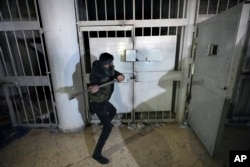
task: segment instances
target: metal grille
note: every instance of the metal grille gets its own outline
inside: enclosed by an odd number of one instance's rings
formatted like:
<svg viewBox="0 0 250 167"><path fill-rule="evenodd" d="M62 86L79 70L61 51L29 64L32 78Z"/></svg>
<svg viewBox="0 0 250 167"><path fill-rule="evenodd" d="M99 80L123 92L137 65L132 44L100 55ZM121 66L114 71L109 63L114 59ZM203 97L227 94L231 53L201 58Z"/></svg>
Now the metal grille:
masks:
<svg viewBox="0 0 250 167"><path fill-rule="evenodd" d="M40 25L38 15L36 0L27 0L23 1L19 0L12 1L2 0L0 2L1 9L0 18L1 20L0 25L0 78L1 92L3 92L1 99L4 99L3 104L8 111L14 125L30 126L35 127L57 126L58 122L51 87L48 64L44 45L43 36L40 30Z"/></svg>
<svg viewBox="0 0 250 167"><path fill-rule="evenodd" d="M200 0L199 3L198 10L199 8L198 15L198 22L200 22L206 20L206 19L218 14L231 8L247 0Z"/></svg>
<svg viewBox="0 0 250 167"><path fill-rule="evenodd" d="M184 4L187 0L78 0L78 8L86 10L79 10L80 21L84 21L117 20L137 20L155 19L178 18L183 18L183 10Z"/></svg>

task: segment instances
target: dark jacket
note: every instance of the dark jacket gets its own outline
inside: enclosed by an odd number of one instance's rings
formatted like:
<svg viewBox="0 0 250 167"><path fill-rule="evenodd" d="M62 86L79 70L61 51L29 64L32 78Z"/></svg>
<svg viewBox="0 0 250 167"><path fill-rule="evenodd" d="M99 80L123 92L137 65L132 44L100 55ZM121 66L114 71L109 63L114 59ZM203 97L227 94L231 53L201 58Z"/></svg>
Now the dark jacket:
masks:
<svg viewBox="0 0 250 167"><path fill-rule="evenodd" d="M122 75L122 74L114 69L114 67L110 69L105 69L103 65L97 60L94 62L93 63L90 75L90 84L93 85L100 85L113 80L117 78L118 75ZM113 92L114 88L114 84L112 84L99 88L99 91L95 93L89 93L89 98L94 102L100 103L105 102L109 100Z"/></svg>

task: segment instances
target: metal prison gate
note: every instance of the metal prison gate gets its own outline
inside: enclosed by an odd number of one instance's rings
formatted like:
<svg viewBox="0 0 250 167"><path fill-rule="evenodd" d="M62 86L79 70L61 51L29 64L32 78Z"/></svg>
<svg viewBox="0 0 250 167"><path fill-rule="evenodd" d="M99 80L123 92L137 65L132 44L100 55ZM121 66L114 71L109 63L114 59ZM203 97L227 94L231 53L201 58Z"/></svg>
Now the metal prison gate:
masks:
<svg viewBox="0 0 250 167"><path fill-rule="evenodd" d="M176 76L172 82L171 105L169 110L140 112L140 111L117 115L127 122L136 121L163 121L167 122L172 121L176 118L177 111L181 110L182 104L190 90L190 85L193 54L188 58L189 52L186 44L192 37L185 37L189 23L193 25L228 9L244 1L242 0L200 0L196 1L182 0L75 0L80 48L82 60L83 72L83 76L86 77L90 70L91 55L89 45L89 39L122 38L137 38L141 37L156 38L160 38L176 36L176 47L175 58L171 72ZM58 122L50 78L50 71L47 58L39 16L39 12L37 0L0 0L0 102L1 114L10 115L13 125L19 125L37 127L57 126ZM121 27L132 26L133 30L121 29L99 29L104 26L117 26ZM88 100L86 96L85 101L85 106L86 116L89 118ZM194 18L188 18L188 13L196 11ZM181 74L187 70L185 77L181 77ZM189 7L189 3L194 3L195 6ZM87 81L83 86L87 89ZM190 19L194 19L194 22L189 22ZM97 27L96 31L92 27ZM186 81L182 79L186 77Z"/></svg>
<svg viewBox="0 0 250 167"><path fill-rule="evenodd" d="M1 10L0 17L0 77L1 109L3 114L10 115L14 126L46 127L56 126L58 125L57 116L52 93L50 79L50 74L44 44L43 36L42 34L36 0L25 0L27 1L19 0L13 1L5 0L0 0L0 6Z"/></svg>
<svg viewBox="0 0 250 167"><path fill-rule="evenodd" d="M124 113L118 113L118 117L123 119L124 122L173 122L176 118L176 114L180 109L181 102L189 93L191 84L190 83L191 79L194 53L191 53L188 58L185 52L189 52L185 45L189 39L185 38L185 33L187 33L188 29L187 25L190 24L194 25L230 8L244 1L241 0L201 0L194 3L196 6L187 7L191 1L185 0L77 0L76 5L79 36L81 54L83 58L83 72L85 88L87 88L88 81L88 76L90 72L91 64L91 56L90 41L94 38L100 39L121 38L131 38L134 40L138 37L152 37L173 36L177 37L175 61L171 71L179 76L172 80L172 97L170 110L158 111L154 110L145 112L135 111ZM86 115L89 120L94 119L89 115L88 98L89 97L85 96L86 111ZM188 72L186 80L180 77L182 72L187 69ZM196 11L194 17L196 18L187 18L187 15L192 11ZM126 26L133 26L132 30L126 29ZM189 22L190 19L194 19L194 22ZM116 26L121 26L118 28L113 28ZM183 65L187 62L188 65Z"/></svg>

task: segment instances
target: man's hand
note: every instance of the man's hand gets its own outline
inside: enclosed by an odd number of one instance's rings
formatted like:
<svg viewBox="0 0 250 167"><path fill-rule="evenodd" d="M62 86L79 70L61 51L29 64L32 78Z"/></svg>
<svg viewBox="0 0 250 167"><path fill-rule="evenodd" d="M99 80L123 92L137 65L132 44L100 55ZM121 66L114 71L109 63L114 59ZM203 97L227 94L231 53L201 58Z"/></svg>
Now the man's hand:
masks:
<svg viewBox="0 0 250 167"><path fill-rule="evenodd" d="M121 82L125 79L124 75L118 75L116 79L118 81L116 82Z"/></svg>
<svg viewBox="0 0 250 167"><path fill-rule="evenodd" d="M99 86L98 85L94 85L92 86L91 86L87 89L89 89L91 93L95 93L99 91Z"/></svg>

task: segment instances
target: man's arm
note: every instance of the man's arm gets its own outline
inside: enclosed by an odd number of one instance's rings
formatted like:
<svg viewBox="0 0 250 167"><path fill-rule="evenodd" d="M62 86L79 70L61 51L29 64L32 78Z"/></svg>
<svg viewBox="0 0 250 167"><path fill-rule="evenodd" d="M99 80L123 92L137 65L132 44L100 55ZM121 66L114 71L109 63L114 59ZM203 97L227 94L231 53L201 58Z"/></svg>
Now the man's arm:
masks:
<svg viewBox="0 0 250 167"><path fill-rule="evenodd" d="M121 73L115 70L114 72L114 76L118 82L122 82L125 78L125 76Z"/></svg>

